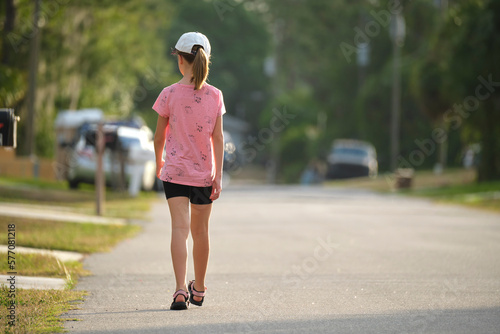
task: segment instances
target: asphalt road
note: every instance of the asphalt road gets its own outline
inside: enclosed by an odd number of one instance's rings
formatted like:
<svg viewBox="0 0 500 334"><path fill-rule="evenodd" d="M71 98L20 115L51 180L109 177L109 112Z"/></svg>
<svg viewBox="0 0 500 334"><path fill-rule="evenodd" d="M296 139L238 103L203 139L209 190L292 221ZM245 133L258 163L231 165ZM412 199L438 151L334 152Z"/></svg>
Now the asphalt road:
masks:
<svg viewBox="0 0 500 334"><path fill-rule="evenodd" d="M351 190L311 187L278 187L246 186L225 189L221 198L215 203L211 224L212 249L207 280L208 291L204 307L191 306L188 311L170 311L171 296L175 287L169 252L170 224L167 203L163 200L158 201L151 213L152 221L144 225L144 232L134 239L123 242L112 253L91 255L84 263L95 275L81 279L77 288L91 292L80 308L63 316L82 320L66 322L66 329L73 333L452 333L500 333L500 215L455 206L439 205L423 200ZM191 260L188 278L193 279Z"/></svg>

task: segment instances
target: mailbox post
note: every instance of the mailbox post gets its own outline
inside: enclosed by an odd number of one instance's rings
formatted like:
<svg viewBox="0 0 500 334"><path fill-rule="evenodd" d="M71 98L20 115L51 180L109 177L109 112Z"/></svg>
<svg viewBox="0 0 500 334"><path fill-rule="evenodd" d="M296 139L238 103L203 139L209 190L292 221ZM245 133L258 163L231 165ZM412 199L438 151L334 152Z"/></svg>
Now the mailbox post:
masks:
<svg viewBox="0 0 500 334"><path fill-rule="evenodd" d="M95 135L95 149L97 154L96 167L95 183L96 197L96 213L99 217L102 215L104 210L105 182L105 178L103 166L103 158L105 147L105 137L103 131L103 125L101 121L97 127Z"/></svg>

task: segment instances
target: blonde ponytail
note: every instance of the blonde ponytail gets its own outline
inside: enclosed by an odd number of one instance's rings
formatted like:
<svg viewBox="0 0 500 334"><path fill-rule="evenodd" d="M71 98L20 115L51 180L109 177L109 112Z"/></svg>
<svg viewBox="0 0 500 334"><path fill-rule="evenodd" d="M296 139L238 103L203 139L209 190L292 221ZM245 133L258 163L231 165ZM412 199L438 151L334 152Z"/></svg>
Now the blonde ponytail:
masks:
<svg viewBox="0 0 500 334"><path fill-rule="evenodd" d="M193 78L190 80L194 81L195 86L195 90L200 90L206 80L208 76L209 68L209 60L207 55L203 48L199 47L196 51L196 53L193 64Z"/></svg>
<svg viewBox="0 0 500 334"><path fill-rule="evenodd" d="M191 82L194 82L195 90L201 89L203 85L206 81L208 76L209 70L209 66L210 62L209 57L205 51L202 47L197 45L193 47L192 53L186 53L176 50L176 53L184 58L188 63L193 65L192 71L194 76L191 78Z"/></svg>

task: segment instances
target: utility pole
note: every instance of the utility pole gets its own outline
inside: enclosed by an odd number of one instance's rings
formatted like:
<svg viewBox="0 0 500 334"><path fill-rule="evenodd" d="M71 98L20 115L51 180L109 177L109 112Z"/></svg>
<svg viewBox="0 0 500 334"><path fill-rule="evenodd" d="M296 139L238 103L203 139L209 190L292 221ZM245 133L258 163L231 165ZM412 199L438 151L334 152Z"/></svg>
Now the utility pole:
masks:
<svg viewBox="0 0 500 334"><path fill-rule="evenodd" d="M400 58L400 47L394 43L393 46L393 74L392 82L391 115L391 170L394 171L396 170L398 166L397 157L399 153L400 149L399 141L400 129L400 99L401 93Z"/></svg>
<svg viewBox="0 0 500 334"><path fill-rule="evenodd" d="M434 174L441 174L446 167L447 163L448 145L448 139L439 143L438 150L438 160L434 168ZM437 4L440 11L440 19L444 25L445 18L448 8L448 0L440 0L438 4ZM446 133L447 139L449 132L449 123L443 120L441 126Z"/></svg>
<svg viewBox="0 0 500 334"><path fill-rule="evenodd" d="M448 0L435 0L435 4L441 11L443 18L448 8Z"/></svg>
<svg viewBox="0 0 500 334"><path fill-rule="evenodd" d="M271 57L267 59L264 69L264 73L271 79L272 85L272 97L274 98L279 94L277 90L278 72L278 63L281 58L280 47L283 41L283 29L284 23L282 20L274 21L273 28L273 52ZM274 131L274 139L271 144L270 155L266 167L266 181L270 184L276 184L279 165L280 147L281 134L280 131Z"/></svg>
<svg viewBox="0 0 500 334"><path fill-rule="evenodd" d="M30 44L29 71L29 83L27 99L27 125L25 141L26 143L26 154L30 156L34 155L34 143L35 131L34 127L35 113L36 87L36 83L38 67L38 60L40 44L40 32L39 23L41 0L35 0L35 9L33 17L33 32Z"/></svg>
<svg viewBox="0 0 500 334"><path fill-rule="evenodd" d="M391 170L394 171L398 168L398 163L397 159L399 154L400 148L399 142L400 138L400 130L401 86L401 48L404 42L405 34L405 22L403 16L398 13L392 15L390 32L393 43L393 75L391 119Z"/></svg>
<svg viewBox="0 0 500 334"><path fill-rule="evenodd" d="M356 44L357 51L358 79L358 93L359 95L364 84L366 75L366 68L369 64L370 60L370 44L366 42L363 42ZM367 22L366 14L364 10L362 10L359 15L359 26L364 27Z"/></svg>

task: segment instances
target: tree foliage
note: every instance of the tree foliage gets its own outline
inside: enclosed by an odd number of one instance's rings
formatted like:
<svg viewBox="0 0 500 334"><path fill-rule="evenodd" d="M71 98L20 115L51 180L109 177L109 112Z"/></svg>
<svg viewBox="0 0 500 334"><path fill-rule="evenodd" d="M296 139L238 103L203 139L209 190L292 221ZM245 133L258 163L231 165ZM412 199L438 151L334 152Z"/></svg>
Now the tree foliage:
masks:
<svg viewBox="0 0 500 334"><path fill-rule="evenodd" d="M209 82L223 91L227 110L229 114L240 117L253 125L257 125L258 116L269 96L269 82L264 74L264 60L269 53L271 45L268 31L260 16L253 10L247 10L243 2L223 1L199 1L194 6L192 1L186 0L177 2L177 9L168 40L169 47L174 48L176 41L185 31L201 31L209 38L212 48Z"/></svg>
<svg viewBox="0 0 500 334"><path fill-rule="evenodd" d="M300 105L309 105L308 112L314 114L327 113L326 133L316 138L316 156L324 155L333 139L345 137L367 140L374 144L379 154L379 164L381 171L389 168L392 73L392 48L387 17L391 10L394 1L302 1L298 0L278 1L268 0L274 22L279 22L283 38L278 39L279 86L281 90L273 104L278 104L283 95L291 95L287 100L293 104L294 87L311 87L310 102ZM402 51L402 74L400 163L416 168L431 168L438 158L435 132L439 131L448 110L474 92L480 73L484 76L497 70L499 28L497 22L498 2L468 0L453 4L443 13L430 1L407 2L401 10L406 20L406 39ZM464 147L479 138L483 149L480 169L480 179L494 179L500 170L496 152L500 151L497 145L498 136L494 136L498 103L495 107L496 90L478 109L486 108L485 112L478 112L467 119L462 118L463 125L460 129L451 127L447 137L448 155L452 165L460 164ZM304 159L296 159L292 150L287 150L286 146L297 147L296 141L280 143L283 147L281 161L283 174L289 168L295 171L306 168L308 154L303 153ZM362 70L356 62L359 41L369 43L370 63ZM313 116L308 121L310 126L315 126ZM292 126L284 131L297 132ZM421 159L412 159L416 153L420 154ZM281 137L283 141L291 137L285 134ZM304 128L303 124L297 124L297 128Z"/></svg>
<svg viewBox="0 0 500 334"><path fill-rule="evenodd" d="M487 0L485 1L463 1L452 5L433 36L433 40L428 47L428 54L414 67L414 85L417 97L423 110L434 118L448 124L450 128L461 132L461 142L465 145L479 141L481 145L481 158L479 168L479 180L500 179L500 137L500 84L500 67L497 60L500 53L500 2Z"/></svg>
<svg viewBox="0 0 500 334"><path fill-rule="evenodd" d="M134 110L134 106L146 98L149 91L157 92L163 85L154 83L172 78L172 65L165 61L165 35L170 22L171 5L169 1L98 1L90 0L74 2L55 0L42 2L40 26L41 40L37 85L36 114L36 154L50 157L54 146L53 121L58 110L87 108L101 108L108 115L127 116ZM32 20L34 8L32 1L21 0L12 2L15 8L14 25L12 31L3 31L2 55L8 55L0 68L2 83L0 98L2 106L15 108L22 119L26 119L25 99L27 91L27 77L29 46L34 30ZM3 20L0 24L4 27L9 14L3 5L0 14ZM20 122L20 146L22 151L24 123ZM149 79L149 85L145 85L140 79Z"/></svg>
<svg viewBox="0 0 500 334"><path fill-rule="evenodd" d="M223 90L228 114L237 116L251 123L255 133L268 127L276 109L286 108L294 118L275 134L276 143L265 146L260 158L264 160L276 154L283 180L295 182L312 159L325 158L335 138L356 138L373 142L378 152L380 170L389 169L392 72L392 44L389 34L391 12L400 3L387 0L205 0L201 1L143 0L84 0L76 2L54 0L42 2L42 35L36 107L37 113L37 154L50 155L53 145L52 123L57 110L90 107L101 107L107 114L122 117L138 112L153 125L156 116L150 109L160 90L180 78L174 59L169 54L179 36L185 31L201 31L208 36L213 46L210 83ZM401 159L405 162L427 142L425 155L418 164L412 163L414 168L431 168L438 158L433 135L441 126L447 129L448 162L459 164L464 147L475 142L481 142L480 180L500 178L499 100L500 2L493 0L467 0L450 2L449 8L443 12L430 0L404 2L402 13L406 20L406 39L401 51ZM26 0L6 0L0 11L2 34L0 65L0 105L17 108L23 118L27 86L29 45L33 32L32 20L33 2ZM365 67L357 63L360 41L369 44L369 61ZM470 111L460 113L455 106L477 101ZM277 72L264 74L264 65L274 63ZM489 90L481 89L482 98L477 97L476 88L490 81Z"/></svg>

